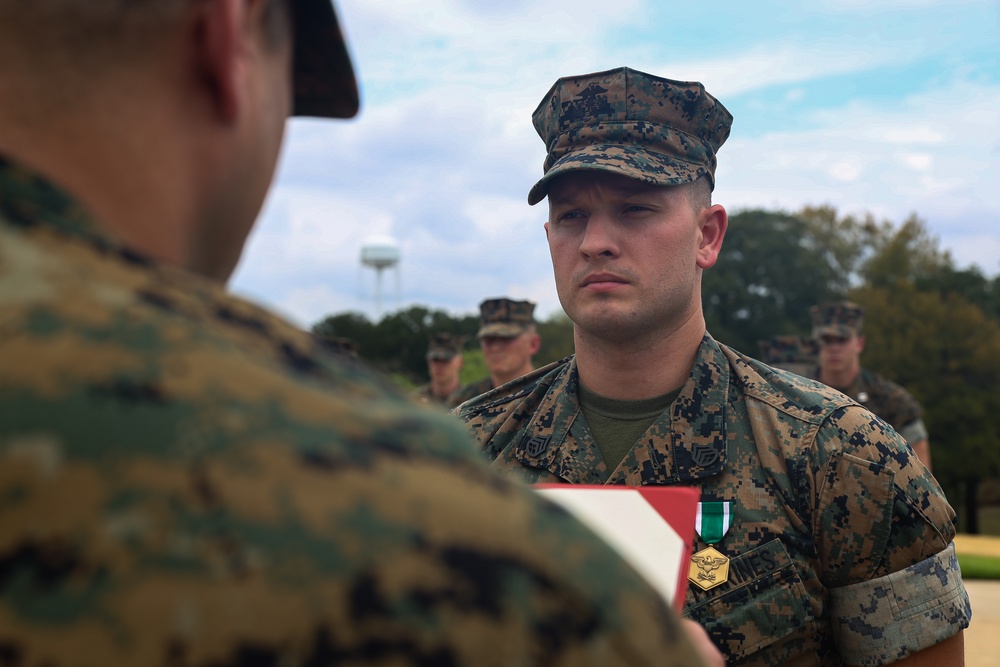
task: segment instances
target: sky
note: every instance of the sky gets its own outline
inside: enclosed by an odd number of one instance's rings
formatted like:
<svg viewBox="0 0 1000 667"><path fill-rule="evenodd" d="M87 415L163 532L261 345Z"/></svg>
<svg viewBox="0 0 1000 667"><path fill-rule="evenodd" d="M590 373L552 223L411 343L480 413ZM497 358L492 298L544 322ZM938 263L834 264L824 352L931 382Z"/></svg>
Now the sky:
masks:
<svg viewBox="0 0 1000 667"><path fill-rule="evenodd" d="M559 311L544 231L546 204L527 206L527 192L542 174L544 146L531 125L531 114L557 78L627 66L667 78L701 82L735 117L730 139L719 149L714 200L733 214L749 208L794 211L808 205L832 205L842 214L867 212L898 224L915 213L960 268L976 265L990 277L1000 272L1000 0L813 0L809 2L718 0L712 4L663 0L337 0L336 5L360 83L361 113L350 121L298 118L290 120L274 183L230 286L236 293L260 301L306 327L333 313L356 311L373 318L416 304L457 314L476 313L480 300L500 296L536 301L540 319ZM363 245L388 235L401 256L398 265L379 274L359 262Z"/></svg>

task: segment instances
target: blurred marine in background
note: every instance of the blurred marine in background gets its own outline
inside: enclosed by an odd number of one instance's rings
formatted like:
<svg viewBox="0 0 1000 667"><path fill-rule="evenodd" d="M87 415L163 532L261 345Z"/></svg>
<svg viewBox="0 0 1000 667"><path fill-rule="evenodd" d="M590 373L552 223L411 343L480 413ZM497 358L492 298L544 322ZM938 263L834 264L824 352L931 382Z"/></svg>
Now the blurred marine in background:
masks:
<svg viewBox="0 0 1000 667"><path fill-rule="evenodd" d="M514 300L502 297L484 300L480 305L480 326L477 335L489 373L488 377L461 387L448 401L454 407L467 400L491 390L534 370L533 357L539 350L541 343L534 318L535 303L525 300Z"/></svg>
<svg viewBox="0 0 1000 667"><path fill-rule="evenodd" d="M289 114L352 117L359 104L352 69L329 0L0 0L0 663L25 666L448 665L686 665L699 662L678 620L660 597L607 547L568 515L488 471L453 418L424 409L358 366L327 354L321 343L261 308L226 294L224 287L268 189Z"/></svg>
<svg viewBox="0 0 1000 667"><path fill-rule="evenodd" d="M462 352L464 345L464 338L445 332L436 332L430 336L426 357L430 382L414 390L413 395L420 403L448 406L449 397L459 388L460 382L459 378L463 361Z"/></svg>
<svg viewBox="0 0 1000 667"><path fill-rule="evenodd" d="M861 366L860 357L865 347L865 338L862 332L864 308L848 300L819 304L810 309L814 339L818 345L818 380L846 394L886 421L904 438L927 468L931 469L931 456L928 432L922 418L923 411L916 399L903 387Z"/></svg>

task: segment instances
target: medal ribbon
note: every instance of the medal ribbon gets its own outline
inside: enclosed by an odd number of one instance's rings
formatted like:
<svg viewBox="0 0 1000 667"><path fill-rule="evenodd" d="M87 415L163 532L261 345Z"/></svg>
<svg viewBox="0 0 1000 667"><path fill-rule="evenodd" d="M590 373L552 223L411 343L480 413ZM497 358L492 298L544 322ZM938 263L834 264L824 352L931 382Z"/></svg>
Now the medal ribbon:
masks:
<svg viewBox="0 0 1000 667"><path fill-rule="evenodd" d="M731 501L723 501L719 502L699 502L695 529L703 541L711 545L717 544L727 532L731 524Z"/></svg>

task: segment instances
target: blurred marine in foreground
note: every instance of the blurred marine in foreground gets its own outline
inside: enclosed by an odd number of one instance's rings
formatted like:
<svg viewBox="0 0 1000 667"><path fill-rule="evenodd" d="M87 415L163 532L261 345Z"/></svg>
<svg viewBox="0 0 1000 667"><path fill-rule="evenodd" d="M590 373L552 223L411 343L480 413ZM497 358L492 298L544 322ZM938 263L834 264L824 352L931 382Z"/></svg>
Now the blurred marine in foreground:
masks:
<svg viewBox="0 0 1000 667"><path fill-rule="evenodd" d="M697 661L680 623L656 594L603 543L562 512L489 472L453 419L420 408L370 374L323 352L321 344L271 314L223 291L272 178L288 115L349 117L358 109L355 79L328 0L32 0L0 0L0 636L0 662L13 665L176 666L288 665L686 665Z"/></svg>

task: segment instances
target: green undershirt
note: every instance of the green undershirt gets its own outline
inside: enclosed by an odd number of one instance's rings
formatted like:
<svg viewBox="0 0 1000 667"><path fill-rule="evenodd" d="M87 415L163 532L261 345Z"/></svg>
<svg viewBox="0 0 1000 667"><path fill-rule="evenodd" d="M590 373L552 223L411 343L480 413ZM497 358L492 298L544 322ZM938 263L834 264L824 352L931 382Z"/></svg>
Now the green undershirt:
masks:
<svg viewBox="0 0 1000 667"><path fill-rule="evenodd" d="M680 388L658 397L638 400L621 400L609 398L596 394L579 383L578 399L589 429L602 456L609 470L615 470L638 439L671 404L680 393Z"/></svg>

